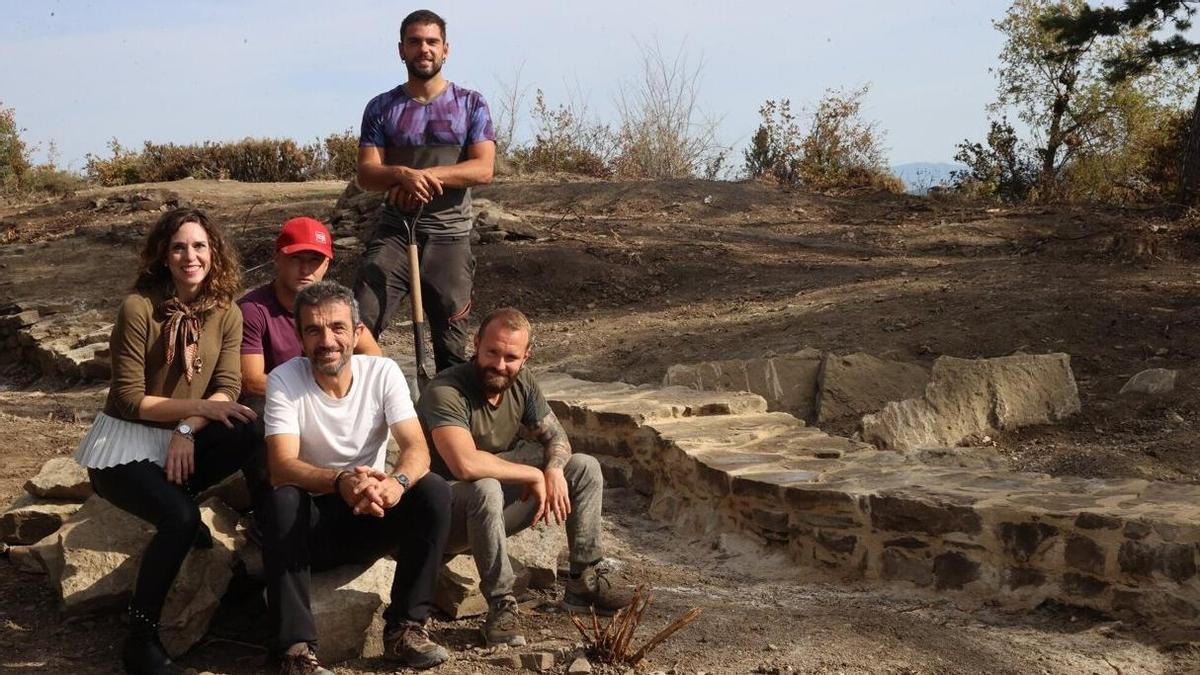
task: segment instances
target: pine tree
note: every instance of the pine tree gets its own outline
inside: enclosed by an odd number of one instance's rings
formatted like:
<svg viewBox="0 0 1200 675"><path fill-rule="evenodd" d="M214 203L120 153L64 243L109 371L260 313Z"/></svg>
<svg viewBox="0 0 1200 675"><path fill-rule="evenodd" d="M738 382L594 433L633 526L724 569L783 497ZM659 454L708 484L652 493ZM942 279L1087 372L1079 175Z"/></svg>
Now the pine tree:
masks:
<svg viewBox="0 0 1200 675"><path fill-rule="evenodd" d="M1151 39L1135 51L1105 59L1109 81L1118 82L1140 75L1156 64L1171 61L1182 67L1200 60L1200 42L1189 41L1184 35L1192 26L1192 21L1200 5L1196 0L1125 0L1124 7L1093 7L1086 5L1074 16L1061 12L1044 20L1045 27L1057 32L1057 39L1071 51L1085 49L1096 37L1117 35L1132 29L1149 29L1157 33L1165 29L1175 33L1163 39ZM1181 202L1190 205L1200 204L1200 89L1198 89L1187 143L1184 152L1178 195Z"/></svg>

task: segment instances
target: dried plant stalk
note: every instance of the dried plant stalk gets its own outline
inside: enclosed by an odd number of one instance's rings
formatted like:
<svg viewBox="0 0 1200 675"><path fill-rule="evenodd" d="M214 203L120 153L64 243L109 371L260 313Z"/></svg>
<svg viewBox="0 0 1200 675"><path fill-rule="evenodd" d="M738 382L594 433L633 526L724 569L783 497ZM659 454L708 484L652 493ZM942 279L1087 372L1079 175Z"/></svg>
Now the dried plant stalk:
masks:
<svg viewBox="0 0 1200 675"><path fill-rule="evenodd" d="M639 586L630 605L620 610L602 628L593 608L590 634L585 622L573 614L569 615L571 621L588 643L589 650L595 659L602 663L636 665L653 649L681 629L696 619L701 613L701 608L693 608L660 631L638 650L631 654L631 643L644 614L652 602L652 596L644 586Z"/></svg>

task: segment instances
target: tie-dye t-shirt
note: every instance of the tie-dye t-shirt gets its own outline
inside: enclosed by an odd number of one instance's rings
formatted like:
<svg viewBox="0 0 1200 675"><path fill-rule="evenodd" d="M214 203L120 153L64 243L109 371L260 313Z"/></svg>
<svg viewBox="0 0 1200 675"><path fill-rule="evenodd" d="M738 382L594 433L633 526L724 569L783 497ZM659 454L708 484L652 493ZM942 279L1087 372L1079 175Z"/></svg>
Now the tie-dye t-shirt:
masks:
<svg viewBox="0 0 1200 675"><path fill-rule="evenodd" d="M488 106L482 94L450 83L444 91L428 103L418 102L408 95L402 85L375 97L366 105L361 126L360 147L382 147L384 164L423 168L456 164L466 159L466 148L476 143L496 140ZM419 232L436 235L459 235L469 233L472 219L470 188L445 188L443 193L425 207L418 225ZM406 213L395 207L385 205L380 224L387 226L401 226Z"/></svg>

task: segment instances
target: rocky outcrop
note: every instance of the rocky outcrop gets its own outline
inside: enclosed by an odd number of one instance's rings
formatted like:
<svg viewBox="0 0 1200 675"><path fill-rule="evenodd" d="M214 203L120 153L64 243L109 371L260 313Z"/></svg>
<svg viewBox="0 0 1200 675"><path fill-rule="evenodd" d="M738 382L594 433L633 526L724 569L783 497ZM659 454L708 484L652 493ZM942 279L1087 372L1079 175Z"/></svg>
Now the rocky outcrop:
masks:
<svg viewBox="0 0 1200 675"><path fill-rule="evenodd" d="M50 584L58 593L64 613L79 613L124 607L132 590L141 556L152 533L150 526L98 497L92 497L54 533L33 547L33 552L47 570ZM201 517L212 533L214 546L209 549L195 549L188 555L167 599L161 622L163 643L175 655L184 652L203 635L231 579L235 548L240 546L241 538L236 529L238 515L216 499L201 504Z"/></svg>
<svg viewBox="0 0 1200 675"><path fill-rule="evenodd" d="M31 496L48 499L82 502L92 496L93 492L86 469L69 457L57 457L47 461L36 475L25 483L25 489Z"/></svg>
<svg viewBox="0 0 1200 675"><path fill-rule="evenodd" d="M395 561L383 558L370 565L345 565L326 572L312 574L310 592L312 609L319 637L319 657L326 663L334 663L353 658L380 656L383 652L384 611L390 601L390 591L395 572Z"/></svg>
<svg viewBox="0 0 1200 675"><path fill-rule="evenodd" d="M862 421L863 438L881 448L899 450L956 446L974 437L1024 426L1056 422L1080 411L1080 401L1068 354L1047 354L1043 355L1021 355L975 360L941 357L935 362L930 381L922 397L887 404L880 413L865 416Z"/></svg>
<svg viewBox="0 0 1200 675"><path fill-rule="evenodd" d="M33 544L58 530L66 519L81 508L78 503L46 500L26 495L17 500L7 511L0 516L0 540L7 544L24 545Z"/></svg>

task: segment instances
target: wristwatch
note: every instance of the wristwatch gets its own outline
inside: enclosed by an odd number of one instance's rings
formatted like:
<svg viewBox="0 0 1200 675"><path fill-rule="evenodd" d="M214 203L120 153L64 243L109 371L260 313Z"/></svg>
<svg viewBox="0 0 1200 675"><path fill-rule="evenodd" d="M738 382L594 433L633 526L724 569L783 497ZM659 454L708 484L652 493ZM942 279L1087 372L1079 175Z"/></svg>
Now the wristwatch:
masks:
<svg viewBox="0 0 1200 675"><path fill-rule="evenodd" d="M402 473L394 474L392 476L406 492L410 488L410 480L408 476Z"/></svg>
<svg viewBox="0 0 1200 675"><path fill-rule="evenodd" d="M177 424L174 430L174 432L183 436L190 440L195 441L194 431L191 425L182 421Z"/></svg>

